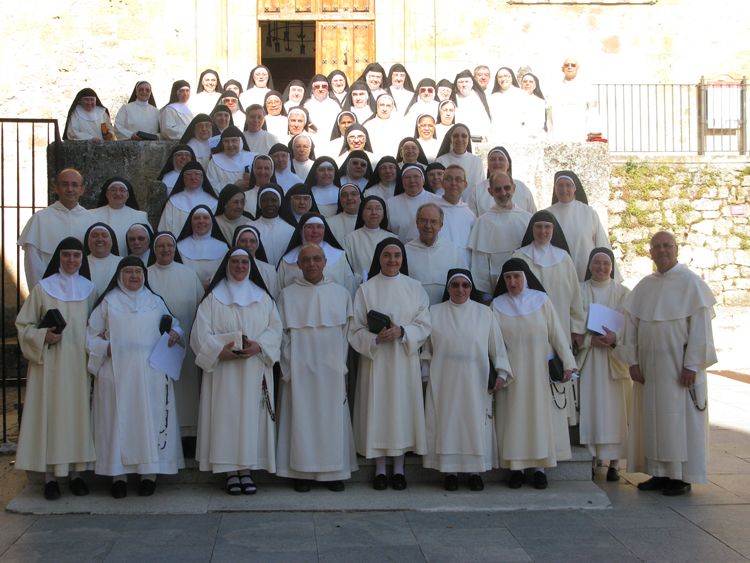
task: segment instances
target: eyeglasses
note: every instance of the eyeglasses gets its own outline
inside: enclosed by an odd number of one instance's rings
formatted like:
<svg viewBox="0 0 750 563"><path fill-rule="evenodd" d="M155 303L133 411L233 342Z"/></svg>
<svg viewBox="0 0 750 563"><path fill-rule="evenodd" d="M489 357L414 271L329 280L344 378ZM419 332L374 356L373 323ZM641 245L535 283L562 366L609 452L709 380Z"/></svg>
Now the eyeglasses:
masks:
<svg viewBox="0 0 750 563"><path fill-rule="evenodd" d="M471 289L471 283L467 282L461 282L463 283L456 282L452 282L449 287L456 289L460 288L467 289Z"/></svg>
<svg viewBox="0 0 750 563"><path fill-rule="evenodd" d="M565 68L576 68L577 66L577 64L575 63L564 63L563 66Z"/></svg>
<svg viewBox="0 0 750 563"><path fill-rule="evenodd" d="M109 187L107 190L108 193L128 193L128 189L123 187Z"/></svg>
<svg viewBox="0 0 750 563"><path fill-rule="evenodd" d="M651 250L659 251L660 249L669 250L677 246L674 244L669 243L666 243L662 244L658 244L650 245Z"/></svg>
<svg viewBox="0 0 750 563"><path fill-rule="evenodd" d="M327 90L328 86L325 84L314 84L313 87L314 89L319 90Z"/></svg>
<svg viewBox="0 0 750 563"><path fill-rule="evenodd" d="M434 88L430 87L421 87L420 89L420 93L425 93L434 94L435 91Z"/></svg>

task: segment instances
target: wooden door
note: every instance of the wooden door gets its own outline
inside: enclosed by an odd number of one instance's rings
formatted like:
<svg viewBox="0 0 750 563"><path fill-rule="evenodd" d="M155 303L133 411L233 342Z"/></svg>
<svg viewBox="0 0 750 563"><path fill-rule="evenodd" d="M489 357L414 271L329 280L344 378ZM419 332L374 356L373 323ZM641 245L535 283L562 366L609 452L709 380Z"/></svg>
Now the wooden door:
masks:
<svg viewBox="0 0 750 563"><path fill-rule="evenodd" d="M350 84L359 77L369 63L375 62L375 37L373 21L322 21L317 23L316 44L316 73L327 75L335 69L343 71L346 75ZM326 7L331 7L326 4L346 4L348 9L354 5L366 5L369 0L322 0Z"/></svg>

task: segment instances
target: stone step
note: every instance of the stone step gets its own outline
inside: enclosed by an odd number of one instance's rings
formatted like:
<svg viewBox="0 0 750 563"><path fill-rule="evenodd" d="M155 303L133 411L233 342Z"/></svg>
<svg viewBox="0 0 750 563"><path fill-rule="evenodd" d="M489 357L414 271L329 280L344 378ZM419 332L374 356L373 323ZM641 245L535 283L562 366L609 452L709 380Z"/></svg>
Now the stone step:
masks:
<svg viewBox="0 0 750 563"><path fill-rule="evenodd" d="M549 481L591 481L591 456L587 450L580 446L572 446L572 459L558 462L557 467L546 469ZM216 474L200 471L197 463L194 459L186 460L186 468L175 475L159 475L157 482L167 484L224 484L225 479L224 474ZM421 455L407 455L405 463L405 474L409 482L418 483L442 483L445 476L439 471L422 467ZM353 473L349 483L371 483L375 475L375 462L358 456L359 470ZM256 483L265 485L288 483L288 479L276 476L265 471L253 471L253 478ZM484 482L508 481L509 471L505 469L494 469L483 474ZM111 478L87 472L84 476L86 483L108 485ZM27 472L29 483L35 485L43 485L43 474L34 472ZM389 466L388 473L392 471Z"/></svg>

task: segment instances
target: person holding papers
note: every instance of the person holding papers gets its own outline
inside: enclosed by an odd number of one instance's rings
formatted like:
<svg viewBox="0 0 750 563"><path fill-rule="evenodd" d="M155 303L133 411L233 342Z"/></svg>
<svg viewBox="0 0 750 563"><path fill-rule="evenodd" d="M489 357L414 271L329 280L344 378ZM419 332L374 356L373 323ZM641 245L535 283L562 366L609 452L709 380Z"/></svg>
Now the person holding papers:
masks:
<svg viewBox="0 0 750 563"><path fill-rule="evenodd" d="M619 481L619 460L627 457L628 443L628 425L627 398L632 390L628 366L613 355L614 349L622 339L623 315L623 304L631 290L614 280L614 254L609 248L599 247L591 251L584 282L580 284L583 309L588 315L587 329L578 358L580 369L580 441L592 454L592 479L598 460L610 460L606 476L607 481Z"/></svg>

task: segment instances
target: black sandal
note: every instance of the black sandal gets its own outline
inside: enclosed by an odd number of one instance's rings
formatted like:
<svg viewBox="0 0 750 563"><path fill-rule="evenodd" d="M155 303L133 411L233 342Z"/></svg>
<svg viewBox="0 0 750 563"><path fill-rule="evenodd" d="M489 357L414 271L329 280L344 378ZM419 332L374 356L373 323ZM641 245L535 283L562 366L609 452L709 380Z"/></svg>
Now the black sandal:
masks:
<svg viewBox="0 0 750 563"><path fill-rule="evenodd" d="M240 475L239 477L241 486L241 490L242 494L251 495L256 494L257 488L252 479L251 475Z"/></svg>
<svg viewBox="0 0 750 563"><path fill-rule="evenodd" d="M228 494L234 496L238 496L243 492L239 475L231 475L227 477L226 484L226 489ZM237 481L232 483L229 482L234 479Z"/></svg>

